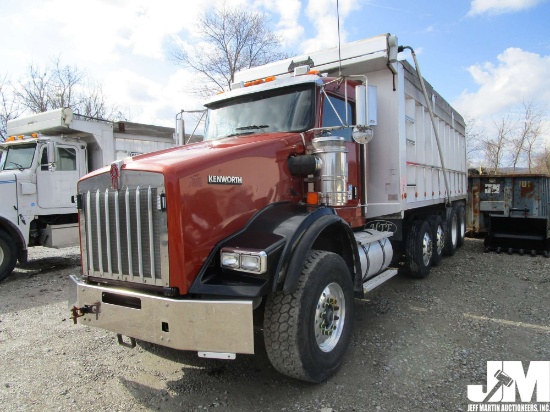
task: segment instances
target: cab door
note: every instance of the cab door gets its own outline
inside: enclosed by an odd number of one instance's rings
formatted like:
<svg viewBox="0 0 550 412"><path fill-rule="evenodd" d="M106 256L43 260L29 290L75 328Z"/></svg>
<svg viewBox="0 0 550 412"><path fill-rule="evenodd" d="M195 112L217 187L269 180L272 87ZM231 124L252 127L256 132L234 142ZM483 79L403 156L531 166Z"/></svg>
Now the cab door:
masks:
<svg viewBox="0 0 550 412"><path fill-rule="evenodd" d="M62 208L75 208L75 204L71 202L71 197L75 195L77 190L77 183L80 177L79 152L78 146L74 146L61 144L56 144L57 160L54 170L50 172L47 156L47 147L42 147L40 165L37 171L37 182L38 206L45 209Z"/></svg>

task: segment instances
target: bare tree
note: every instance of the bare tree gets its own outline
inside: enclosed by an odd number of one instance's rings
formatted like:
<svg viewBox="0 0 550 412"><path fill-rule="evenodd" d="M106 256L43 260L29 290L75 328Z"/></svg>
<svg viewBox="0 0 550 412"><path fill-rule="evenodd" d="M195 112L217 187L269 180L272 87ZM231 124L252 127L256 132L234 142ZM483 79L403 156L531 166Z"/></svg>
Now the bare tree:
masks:
<svg viewBox="0 0 550 412"><path fill-rule="evenodd" d="M82 88L82 84L86 76L84 72L75 66L63 65L59 57L52 59L52 64L43 67L33 63L29 65L27 73L19 82L16 92L18 98L22 105L32 112L36 113L63 107L69 107L74 108L79 105L81 99L85 99L85 95L81 94Z"/></svg>
<svg viewBox="0 0 550 412"><path fill-rule="evenodd" d="M539 138L544 132L544 123L543 121L545 114L540 108L534 106L532 103L525 107L526 115L526 122L530 123L529 129L530 133L527 135L524 149L527 156L527 162L529 170L530 174L534 165L534 160L533 159L535 152L537 142Z"/></svg>
<svg viewBox="0 0 550 412"><path fill-rule="evenodd" d="M542 150L538 152L533 155L533 170L538 173L550 174L550 146L546 145Z"/></svg>
<svg viewBox="0 0 550 412"><path fill-rule="evenodd" d="M78 107L82 99L86 99L84 95L80 93L80 89L85 78L85 73L76 66L63 65L59 57L53 60L53 66L51 71L52 75L52 81L50 95L50 100L52 108L71 107Z"/></svg>
<svg viewBox="0 0 550 412"><path fill-rule="evenodd" d="M27 74L18 83L15 93L22 106L31 112L36 113L64 107L69 107L76 113L91 117L95 117L110 120L125 120L126 117L120 107L108 105L100 83L89 78L86 72L76 66L64 65L59 57L53 59L51 64L44 67L36 64L29 65Z"/></svg>
<svg viewBox="0 0 550 412"><path fill-rule="evenodd" d="M28 72L25 78L20 80L15 90L15 94L22 106L35 113L43 112L51 109L52 81L53 74L48 67L44 69L38 66L33 63L28 66Z"/></svg>
<svg viewBox="0 0 550 412"><path fill-rule="evenodd" d="M228 8L224 5L220 8L208 11L199 18L199 31L207 45L202 44L194 47L177 49L172 51L172 56L177 63L201 73L207 82L199 93L207 91L209 95L214 91L229 90L234 80L234 76L237 71L272 62L286 57L286 55L278 51L281 46L281 39L269 28L269 19L263 14L240 9Z"/></svg>
<svg viewBox="0 0 550 412"><path fill-rule="evenodd" d="M0 138L3 142L7 137L7 123L8 121L17 117L22 113L22 110L15 98L12 87L6 74L0 80Z"/></svg>
<svg viewBox="0 0 550 412"><path fill-rule="evenodd" d="M526 156L527 165L531 173L533 152L535 147L536 142L542 133L543 130L542 123L544 112L537 107L531 100L529 103L523 102L522 113L522 118L519 122L515 135L511 140L513 159L512 166L514 173L516 170L516 166L523 156Z"/></svg>
<svg viewBox="0 0 550 412"><path fill-rule="evenodd" d="M488 169L493 173L497 173L502 164L503 158L507 150L507 146L509 143L511 134L513 130L513 124L509 118L510 117L503 117L494 123L496 133L495 137L485 136L482 140L482 147L485 154L485 159L488 165Z"/></svg>
<svg viewBox="0 0 550 412"><path fill-rule="evenodd" d="M479 125L477 119L470 117L466 117L465 120L466 128L465 132L468 167L473 167L476 163L480 163L482 159L481 159L480 155L483 150L483 139L485 132Z"/></svg>

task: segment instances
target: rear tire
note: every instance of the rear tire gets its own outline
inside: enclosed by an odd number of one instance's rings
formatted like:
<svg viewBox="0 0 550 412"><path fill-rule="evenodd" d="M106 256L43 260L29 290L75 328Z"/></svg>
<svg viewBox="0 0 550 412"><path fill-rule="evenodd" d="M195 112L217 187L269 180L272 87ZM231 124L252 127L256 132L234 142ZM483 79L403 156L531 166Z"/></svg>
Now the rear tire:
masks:
<svg viewBox="0 0 550 412"><path fill-rule="evenodd" d="M433 237L431 228L428 222L423 220L419 220L413 222L407 237L405 254L409 275L415 278L424 278L428 276L432 265L433 245Z"/></svg>
<svg viewBox="0 0 550 412"><path fill-rule="evenodd" d="M433 247L432 262L432 266L435 266L439 265L443 257L443 251L445 244L445 226L443 221L439 215L433 215L429 217L429 221L432 231Z"/></svg>
<svg viewBox="0 0 550 412"><path fill-rule="evenodd" d="M13 271L15 267L17 259L17 248L14 241L6 232L0 230L0 281L6 279Z"/></svg>
<svg viewBox="0 0 550 412"><path fill-rule="evenodd" d="M330 252L313 250L308 253L296 291L292 293L277 292L269 296L266 302L264 318L264 338L267 355L274 368L281 373L296 379L317 383L325 380L333 374L341 363L351 339L354 300L352 279L346 264L339 255Z"/></svg>
<svg viewBox="0 0 550 412"><path fill-rule="evenodd" d="M458 226L457 237L457 247L461 247L464 243L465 233L466 231L465 212L464 206L460 205L457 205L456 208L457 222Z"/></svg>
<svg viewBox="0 0 550 412"><path fill-rule="evenodd" d="M443 251L444 255L449 256L453 256L457 250L458 230L458 219L456 209L452 207L448 208L447 207L446 225L445 242L445 246Z"/></svg>

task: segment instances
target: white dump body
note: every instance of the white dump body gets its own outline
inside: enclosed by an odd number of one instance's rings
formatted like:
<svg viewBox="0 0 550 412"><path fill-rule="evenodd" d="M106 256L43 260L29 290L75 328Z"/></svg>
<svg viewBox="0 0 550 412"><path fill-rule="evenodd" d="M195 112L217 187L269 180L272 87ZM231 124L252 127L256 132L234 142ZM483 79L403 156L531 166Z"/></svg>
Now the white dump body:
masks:
<svg viewBox="0 0 550 412"><path fill-rule="evenodd" d="M370 218L397 213L410 209L444 202L447 196L441 163L434 132L416 72L408 62L404 61L396 64L395 92L393 88L394 76L388 69L367 73L369 85L377 87L377 105L378 125L374 127L374 139L368 144L367 209L367 217ZM450 200L465 199L467 194L467 173L465 132L464 119L426 82L426 88L431 99L449 183Z"/></svg>

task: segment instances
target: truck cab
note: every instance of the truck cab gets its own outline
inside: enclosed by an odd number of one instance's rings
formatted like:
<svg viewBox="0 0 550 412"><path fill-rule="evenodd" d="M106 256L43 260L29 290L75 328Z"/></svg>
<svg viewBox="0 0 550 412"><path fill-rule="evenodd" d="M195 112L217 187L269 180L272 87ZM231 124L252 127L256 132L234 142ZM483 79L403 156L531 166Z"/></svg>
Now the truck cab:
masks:
<svg viewBox="0 0 550 412"><path fill-rule="evenodd" d="M77 220L73 201L77 180L87 173L86 150L87 144L76 139L34 134L28 135L11 136L3 145L3 152L0 167L0 179L3 183L0 187L0 195L3 199L0 209L0 219L7 231L13 235L19 247L20 253L24 253L26 246L42 245L52 247L62 247L75 244L78 239L75 235ZM56 231L51 231L55 225Z"/></svg>
<svg viewBox="0 0 550 412"><path fill-rule="evenodd" d="M78 245L78 232L78 213L75 202L78 180L91 171L130 156L173 146L175 142L172 128L125 122L114 122L75 115L70 108L61 108L8 121L8 138L0 146L0 195L2 199L0 206L0 281L10 275L17 261L26 262L28 247L39 246L59 248Z"/></svg>

